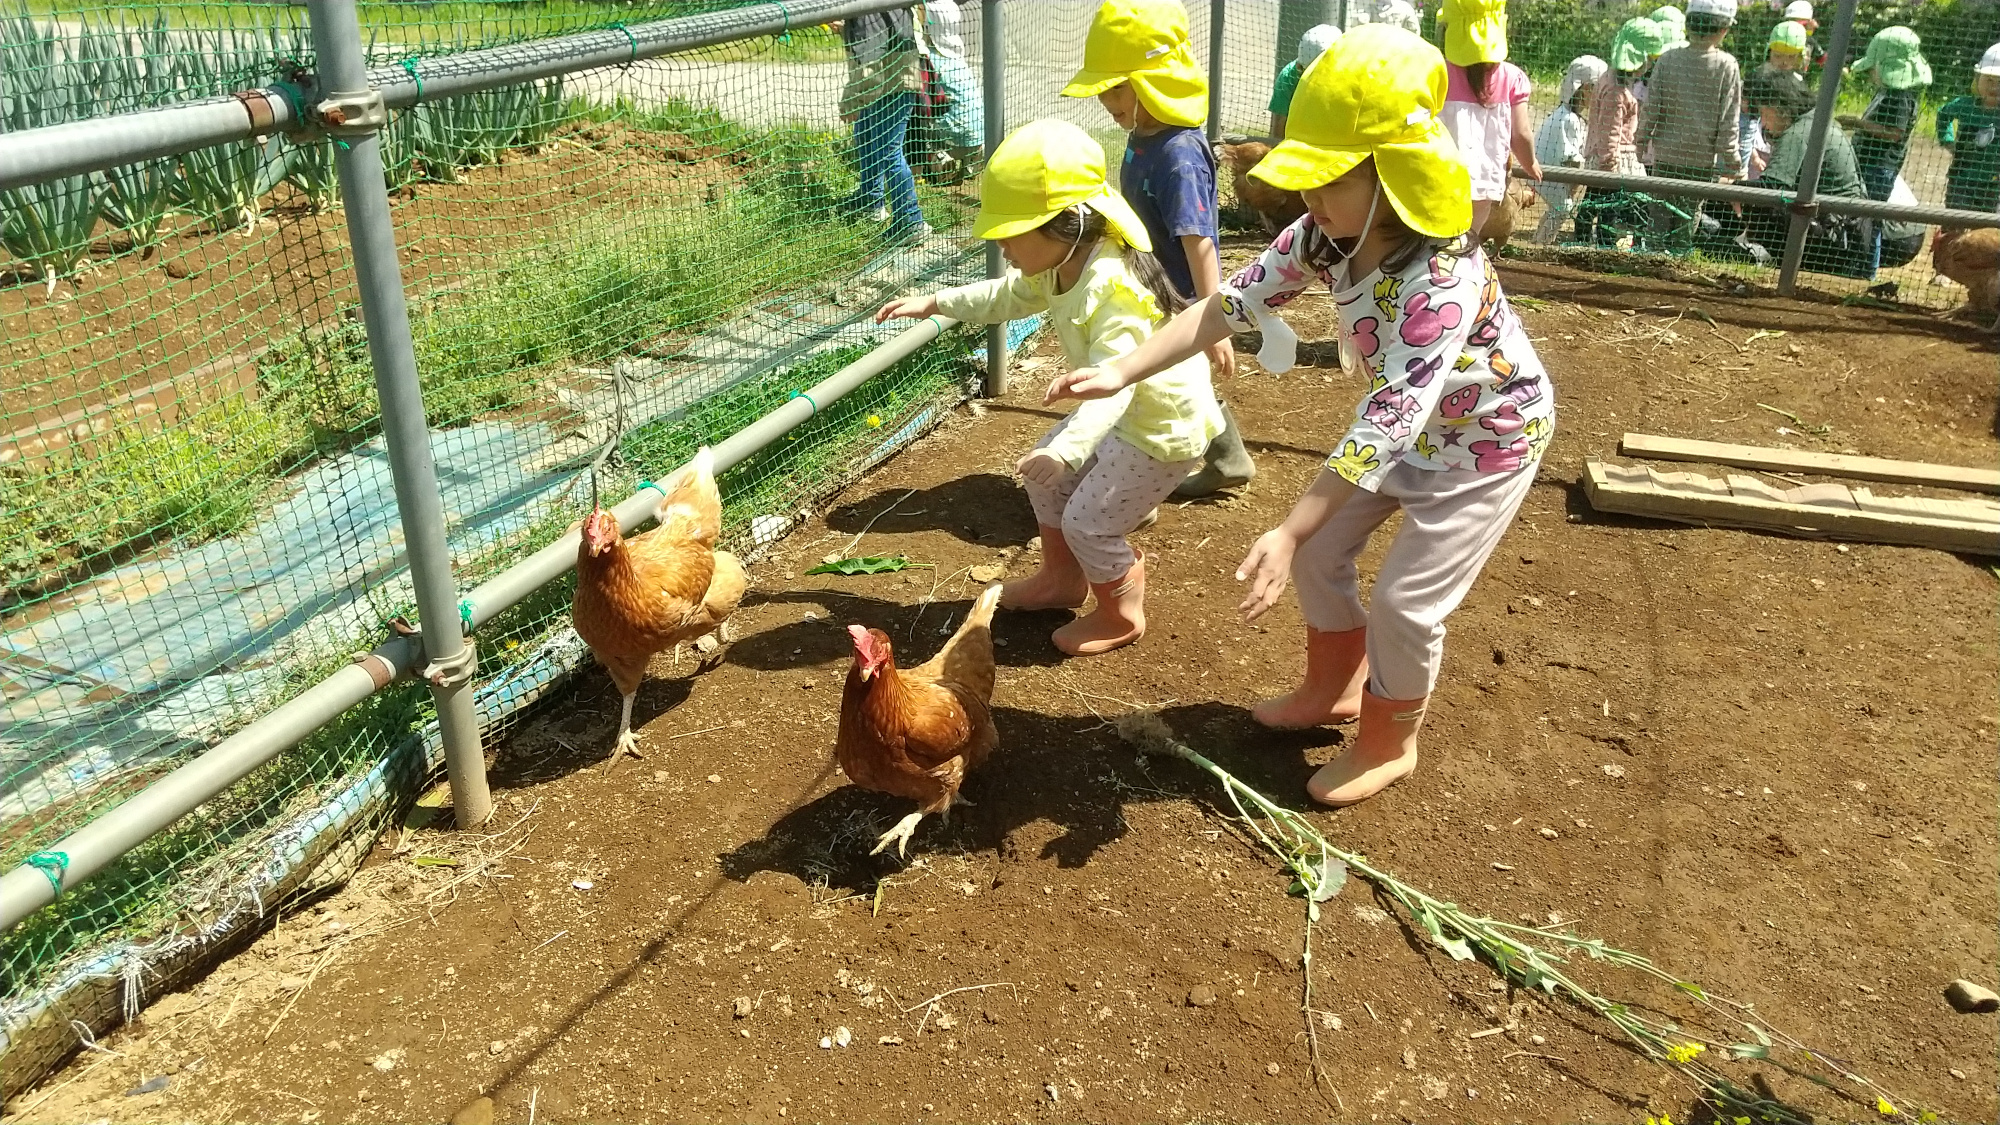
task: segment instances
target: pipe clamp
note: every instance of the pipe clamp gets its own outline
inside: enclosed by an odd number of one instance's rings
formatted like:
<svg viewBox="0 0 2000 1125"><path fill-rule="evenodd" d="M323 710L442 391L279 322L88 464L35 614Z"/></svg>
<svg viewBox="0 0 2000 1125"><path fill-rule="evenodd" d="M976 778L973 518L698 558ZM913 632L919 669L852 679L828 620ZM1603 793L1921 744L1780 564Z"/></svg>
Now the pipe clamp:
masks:
<svg viewBox="0 0 2000 1125"><path fill-rule="evenodd" d="M452 657L440 660L433 660L424 667L423 675L435 688L446 688L459 686L471 681L476 674L477 666L476 650L472 639L468 637L459 652Z"/></svg>
<svg viewBox="0 0 2000 1125"><path fill-rule="evenodd" d="M328 133L336 135L354 135L368 132L386 125L389 119L386 105L379 90L372 89L353 93L335 93L319 102L315 108L315 113Z"/></svg>

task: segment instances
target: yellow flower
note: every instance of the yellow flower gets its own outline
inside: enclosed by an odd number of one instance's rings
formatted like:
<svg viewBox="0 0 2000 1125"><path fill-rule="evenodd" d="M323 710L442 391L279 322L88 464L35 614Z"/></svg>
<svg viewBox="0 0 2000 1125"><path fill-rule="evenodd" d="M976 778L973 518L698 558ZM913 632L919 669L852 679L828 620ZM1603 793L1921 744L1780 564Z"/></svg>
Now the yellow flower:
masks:
<svg viewBox="0 0 2000 1125"><path fill-rule="evenodd" d="M883 423L879 414L870 414L866 420L867 424L872 428L879 428Z"/></svg>
<svg viewBox="0 0 2000 1125"><path fill-rule="evenodd" d="M1669 1045L1666 1051L1668 1059L1675 1064L1685 1064L1692 1061L1706 1049L1702 1045L1693 1043Z"/></svg>
<svg viewBox="0 0 2000 1125"><path fill-rule="evenodd" d="M1674 1125L1669 1115L1663 1114L1656 1118L1649 1116L1646 1120L1646 1125Z"/></svg>
<svg viewBox="0 0 2000 1125"><path fill-rule="evenodd" d="M1878 1113L1885 1116L1891 1116L1897 1114L1898 1110L1889 1102L1884 1098L1878 1095L1876 1106Z"/></svg>

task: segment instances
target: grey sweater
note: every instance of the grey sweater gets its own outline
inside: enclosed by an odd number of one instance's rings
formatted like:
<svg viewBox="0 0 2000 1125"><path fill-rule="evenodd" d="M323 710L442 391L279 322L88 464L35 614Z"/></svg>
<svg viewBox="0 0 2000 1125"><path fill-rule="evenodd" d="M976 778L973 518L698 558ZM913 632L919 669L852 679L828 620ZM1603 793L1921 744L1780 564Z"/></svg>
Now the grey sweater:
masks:
<svg viewBox="0 0 2000 1125"><path fill-rule="evenodd" d="M1737 60L1721 49L1684 47L1665 52L1657 61L1647 80L1647 95L1635 141L1642 156L1651 143L1654 162L1694 169L1710 169L1725 175L1735 175L1740 166L1737 138L1741 85Z"/></svg>

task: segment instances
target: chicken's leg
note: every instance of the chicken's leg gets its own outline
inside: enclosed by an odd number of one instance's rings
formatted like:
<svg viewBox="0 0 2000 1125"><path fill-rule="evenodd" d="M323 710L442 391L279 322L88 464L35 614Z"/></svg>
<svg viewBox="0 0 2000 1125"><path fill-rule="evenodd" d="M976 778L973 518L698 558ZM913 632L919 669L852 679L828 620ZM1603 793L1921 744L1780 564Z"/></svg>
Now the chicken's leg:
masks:
<svg viewBox="0 0 2000 1125"><path fill-rule="evenodd" d="M619 732L613 753L604 765L602 772L609 773L624 754L629 754L636 759L642 759L643 755L638 749L636 736L631 729L631 718L636 698L636 691L622 696L622 708Z"/></svg>
<svg viewBox="0 0 2000 1125"><path fill-rule="evenodd" d="M925 813L920 810L907 815L890 830L881 836L871 855L879 854L893 842L897 845L898 858L906 857L906 847Z"/></svg>

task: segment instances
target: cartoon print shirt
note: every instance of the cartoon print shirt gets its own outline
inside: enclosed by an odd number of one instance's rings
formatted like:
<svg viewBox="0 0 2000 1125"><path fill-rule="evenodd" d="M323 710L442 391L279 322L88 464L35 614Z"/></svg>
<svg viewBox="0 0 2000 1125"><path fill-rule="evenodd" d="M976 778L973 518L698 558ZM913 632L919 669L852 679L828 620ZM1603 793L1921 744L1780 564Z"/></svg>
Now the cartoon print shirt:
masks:
<svg viewBox="0 0 2000 1125"><path fill-rule="evenodd" d="M1395 276L1378 270L1350 283L1330 240L1305 216L1278 236L1258 259L1224 284L1220 295L1226 318L1238 329L1254 330L1318 278L1332 290L1343 332L1342 365L1352 372L1365 367L1372 380L1353 423L1325 465L1357 487L1373 491L1398 463L1432 471L1511 472L1537 462L1554 431L1555 394L1521 323L1502 294L1497 275L1483 253L1462 239L1419 259Z"/></svg>

